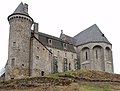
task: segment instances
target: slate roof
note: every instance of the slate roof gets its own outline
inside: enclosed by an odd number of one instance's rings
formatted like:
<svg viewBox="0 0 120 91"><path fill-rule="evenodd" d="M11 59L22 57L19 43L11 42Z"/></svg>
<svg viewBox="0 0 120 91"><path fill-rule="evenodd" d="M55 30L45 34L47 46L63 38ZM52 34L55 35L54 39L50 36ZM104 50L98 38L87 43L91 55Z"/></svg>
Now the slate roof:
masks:
<svg viewBox="0 0 120 91"><path fill-rule="evenodd" d="M61 50L72 51L70 52L75 52L74 46L77 46L88 43L95 43L102 42L106 43L111 44L100 30L96 24L95 24L90 27L81 32L75 36L73 37L68 36L64 34L60 35L64 37L66 37L62 39L62 37L60 38L56 37L43 33L39 32L39 40L46 46L53 47L51 48L56 48ZM48 39L52 39L52 44L51 46L48 42ZM67 48L66 49L63 47L63 43L67 44Z"/></svg>
<svg viewBox="0 0 120 91"><path fill-rule="evenodd" d="M103 42L111 44L100 30L96 24L95 24L90 27L81 32L75 36L73 37L76 41L76 45L79 45L92 42Z"/></svg>
<svg viewBox="0 0 120 91"><path fill-rule="evenodd" d="M24 9L25 7L23 3L21 2L16 9L13 14L18 13L27 15L29 14L24 11Z"/></svg>
<svg viewBox="0 0 120 91"><path fill-rule="evenodd" d="M61 39L47 34L39 32L39 40L46 46L47 46L58 49L63 50L74 52L75 52L74 46L66 42ZM48 39L52 39L52 45L50 45L49 46ZM67 45L66 49L64 49L63 44L64 43L68 44Z"/></svg>
<svg viewBox="0 0 120 91"><path fill-rule="evenodd" d="M64 41L70 44L71 44L75 45L76 41L74 38L64 34L61 35L65 37L65 40Z"/></svg>
<svg viewBox="0 0 120 91"><path fill-rule="evenodd" d="M10 18L12 15L23 15L28 17L32 20L32 24L34 21L29 15L27 10L25 10L29 7L28 6L27 4L24 4L21 2L12 14L8 16L8 22Z"/></svg>

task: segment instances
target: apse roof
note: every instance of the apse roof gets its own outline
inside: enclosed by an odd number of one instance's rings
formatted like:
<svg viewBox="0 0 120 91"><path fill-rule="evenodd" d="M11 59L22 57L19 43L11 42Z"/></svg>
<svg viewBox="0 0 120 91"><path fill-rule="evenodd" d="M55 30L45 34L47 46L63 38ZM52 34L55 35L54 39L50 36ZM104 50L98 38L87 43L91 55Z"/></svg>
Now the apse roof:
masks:
<svg viewBox="0 0 120 91"><path fill-rule="evenodd" d="M96 24L95 24L90 27L81 32L75 36L73 37L76 41L76 45L79 45L92 42L103 42L111 44L105 36L100 30Z"/></svg>

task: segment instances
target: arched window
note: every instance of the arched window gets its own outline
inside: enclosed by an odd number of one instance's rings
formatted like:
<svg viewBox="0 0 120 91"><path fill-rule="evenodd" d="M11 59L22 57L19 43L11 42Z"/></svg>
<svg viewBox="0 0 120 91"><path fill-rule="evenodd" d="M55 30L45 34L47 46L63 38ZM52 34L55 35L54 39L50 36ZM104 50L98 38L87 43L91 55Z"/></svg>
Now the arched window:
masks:
<svg viewBox="0 0 120 91"><path fill-rule="evenodd" d="M112 58L112 56L111 49L108 47L106 47L106 60L111 62Z"/></svg>
<svg viewBox="0 0 120 91"><path fill-rule="evenodd" d="M84 47L82 50L82 61L85 61L90 59L90 51L88 47Z"/></svg>
<svg viewBox="0 0 120 91"><path fill-rule="evenodd" d="M52 39L48 39L48 44L51 45L52 45Z"/></svg>
<svg viewBox="0 0 120 91"><path fill-rule="evenodd" d="M112 52L110 48L108 47L106 47L106 65L107 69L106 72L113 72L113 66L112 59L113 61L112 56Z"/></svg>
<svg viewBox="0 0 120 91"><path fill-rule="evenodd" d="M97 45L93 47L93 53L94 61L94 65L96 70L104 71L105 69L104 56L104 52L102 46L98 45Z"/></svg>
<svg viewBox="0 0 120 91"><path fill-rule="evenodd" d="M98 46L94 46L93 49L94 53L94 57L96 60L99 59L104 58L102 57L103 53L103 49L102 51L103 48L101 46L97 45Z"/></svg>

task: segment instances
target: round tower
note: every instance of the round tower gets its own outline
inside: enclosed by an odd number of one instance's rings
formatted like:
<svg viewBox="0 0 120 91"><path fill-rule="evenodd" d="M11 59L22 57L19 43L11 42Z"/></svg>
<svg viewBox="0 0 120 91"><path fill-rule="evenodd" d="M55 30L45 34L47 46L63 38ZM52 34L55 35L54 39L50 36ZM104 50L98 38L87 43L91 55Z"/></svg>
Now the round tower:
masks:
<svg viewBox="0 0 120 91"><path fill-rule="evenodd" d="M8 16L8 20L10 25L9 34L9 42L8 57L8 61L6 65L6 76L5 74L6 79L13 79L20 78L24 77L29 76L30 72L30 45L31 31L31 27L33 23L33 19L29 16L28 11L28 5L26 4L20 3L19 5L14 12L14 13Z"/></svg>

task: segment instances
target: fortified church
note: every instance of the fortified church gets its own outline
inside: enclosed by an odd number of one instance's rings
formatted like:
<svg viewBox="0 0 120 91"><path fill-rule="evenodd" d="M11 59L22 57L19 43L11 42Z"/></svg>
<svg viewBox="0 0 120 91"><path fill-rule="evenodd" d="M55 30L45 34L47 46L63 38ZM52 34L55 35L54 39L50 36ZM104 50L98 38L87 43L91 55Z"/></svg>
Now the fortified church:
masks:
<svg viewBox="0 0 120 91"><path fill-rule="evenodd" d="M105 36L100 30L96 24L95 24L81 32L73 37L67 36L69 35L64 34L62 30L59 38L43 33L39 32L38 29L38 23L35 23L33 19L28 13L28 5L26 4L20 3L18 7L16 9L12 14L8 16L8 20L10 25L9 32L9 43L8 56L8 60L5 67L5 80L21 78L28 77L38 77L59 72L63 72L76 70L83 69L91 69L108 72L113 72L113 68L112 49L112 45ZM32 26L35 28L31 29L31 27Z"/></svg>

